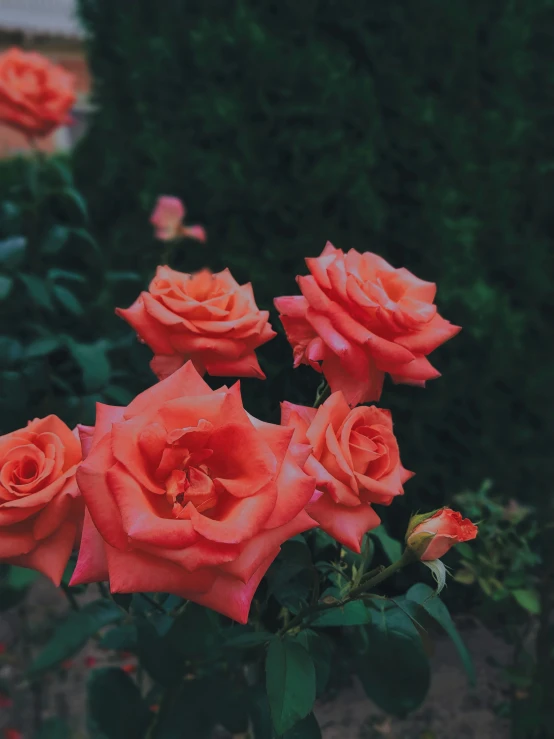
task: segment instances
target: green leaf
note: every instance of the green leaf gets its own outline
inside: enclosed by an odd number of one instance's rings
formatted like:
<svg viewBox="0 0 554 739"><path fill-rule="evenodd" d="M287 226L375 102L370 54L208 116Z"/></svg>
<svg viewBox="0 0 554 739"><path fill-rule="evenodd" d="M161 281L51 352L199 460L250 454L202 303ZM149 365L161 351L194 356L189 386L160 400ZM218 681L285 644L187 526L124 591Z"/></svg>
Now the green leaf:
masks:
<svg viewBox="0 0 554 739"><path fill-rule="evenodd" d="M410 588L406 594L407 599L413 601L423 608L446 632L453 642L457 650L471 685L476 685L476 678L474 668L471 657L458 632L447 608L429 585L422 583L417 583Z"/></svg>
<svg viewBox="0 0 554 739"><path fill-rule="evenodd" d="M410 618L396 607L383 608L379 617L374 618L372 625L366 628L367 638L365 651L357 658L357 673L368 697L387 713L403 717L420 706L426 696L430 682L430 668L417 631Z"/></svg>
<svg viewBox="0 0 554 739"><path fill-rule="evenodd" d="M135 272L129 271L106 271L106 277L107 281L111 282L130 281L142 281L141 275Z"/></svg>
<svg viewBox="0 0 554 739"><path fill-rule="evenodd" d="M276 732L280 735L289 730L298 721L308 715L312 709L315 701L316 684L314 664L307 651L298 642L287 639L275 639L269 645L266 662L266 685L273 724Z"/></svg>
<svg viewBox="0 0 554 739"><path fill-rule="evenodd" d="M61 189L61 194L66 197L66 199L70 201L80 214L85 221L88 220L88 210L87 205L84 199L79 192L75 189L71 187Z"/></svg>
<svg viewBox="0 0 554 739"><path fill-rule="evenodd" d="M17 590L25 589L35 581L39 577L39 573L37 571L17 566L11 566L8 574L7 581L7 585Z"/></svg>
<svg viewBox="0 0 554 739"><path fill-rule="evenodd" d="M141 664L155 681L166 688L170 687L181 679L185 668L185 660L180 652L174 649L171 639L167 636L160 636L157 631L152 618L148 619L142 618L137 618L137 628L138 632L137 651Z"/></svg>
<svg viewBox="0 0 554 739"><path fill-rule="evenodd" d="M24 257L27 242L25 238L21 236L18 236L0 241L0 263L3 267L12 269L18 267L21 263Z"/></svg>
<svg viewBox="0 0 554 739"><path fill-rule="evenodd" d="M37 305L50 311L54 311L54 308L50 294L46 283L40 278L34 275L19 273L19 277L24 284L28 292L30 300Z"/></svg>
<svg viewBox="0 0 554 739"><path fill-rule="evenodd" d="M84 314L84 310L80 302L71 291L62 285L54 284L52 290L57 299L67 311L78 317L82 316Z"/></svg>
<svg viewBox="0 0 554 739"><path fill-rule="evenodd" d="M82 373L83 384L87 392L94 392L103 388L109 380L111 371L111 367L102 340L93 344L83 344L71 340L67 343L69 349L80 368Z"/></svg>
<svg viewBox="0 0 554 739"><path fill-rule="evenodd" d="M343 606L326 610L319 614L311 623L312 626L326 627L335 626L351 626L364 625L370 623L371 619L371 613L362 601L353 601Z"/></svg>
<svg viewBox="0 0 554 739"><path fill-rule="evenodd" d="M18 340L8 336L0 336L0 366L7 367L11 366L22 358L23 354L23 348L21 344Z"/></svg>
<svg viewBox="0 0 554 739"><path fill-rule="evenodd" d="M243 633L236 636L232 636L225 641L225 646L230 648L245 649L254 648L266 643L272 639L274 635L265 631L256 631L258 632Z"/></svg>
<svg viewBox="0 0 554 739"><path fill-rule="evenodd" d="M533 615L539 615L541 612L541 604L540 597L537 591L533 589L517 589L512 591L511 591L514 598L520 606Z"/></svg>
<svg viewBox="0 0 554 739"><path fill-rule="evenodd" d="M62 719L56 718L51 718L44 721L38 731L35 735L35 739L70 739L71 734L68 725Z"/></svg>
<svg viewBox="0 0 554 739"><path fill-rule="evenodd" d="M135 395L125 388L113 384L103 388L103 393L108 400L122 406L127 406L133 399Z"/></svg>
<svg viewBox="0 0 554 739"><path fill-rule="evenodd" d="M123 615L117 605L111 601L101 599L88 604L79 611L72 611L64 621L59 624L50 640L28 670L31 676L50 669L71 656L81 649L89 638L98 632L102 627L121 620Z"/></svg>
<svg viewBox="0 0 554 739"><path fill-rule="evenodd" d="M138 635L136 624L130 623L116 626L105 633L100 640L99 645L101 648L122 651L135 651L137 647Z"/></svg>
<svg viewBox="0 0 554 739"><path fill-rule="evenodd" d="M45 356L56 350L61 346L61 340L57 337L44 337L32 341L25 349L25 358L30 359Z"/></svg>
<svg viewBox="0 0 554 739"><path fill-rule="evenodd" d="M0 275L0 300L6 299L9 295L11 291L13 284L13 278L2 275Z"/></svg>
<svg viewBox="0 0 554 739"><path fill-rule="evenodd" d="M324 635L316 633L309 628L298 633L296 637L297 641L306 649L313 661L316 675L316 695L319 696L323 693L326 687L330 676L333 656L333 642Z"/></svg>
<svg viewBox="0 0 554 739"><path fill-rule="evenodd" d="M42 245L41 250L45 255L52 255L58 253L68 241L70 234L70 229L65 226L57 224L50 229Z"/></svg>
<svg viewBox="0 0 554 739"><path fill-rule="evenodd" d="M399 560L402 554L402 546L400 542L389 536L383 525L381 525L370 532L371 536L375 537L379 542L391 564Z"/></svg>
<svg viewBox="0 0 554 739"><path fill-rule="evenodd" d="M299 722L283 735L283 739L321 739L322 736L320 727L314 714L310 713L308 716Z"/></svg>
<svg viewBox="0 0 554 739"><path fill-rule="evenodd" d="M186 737L192 739L210 739L216 721L212 691L213 680L209 677L184 681L175 685L170 691L158 715L152 735L152 739L182 739ZM127 739L127 734L121 734L121 739Z"/></svg>
<svg viewBox="0 0 554 739"><path fill-rule="evenodd" d="M147 706L141 697L138 687L126 673L119 669L110 667L91 671L88 683L88 709L90 717L101 732L109 739L143 739L153 717Z"/></svg>
<svg viewBox="0 0 554 739"><path fill-rule="evenodd" d="M53 268L48 271L48 278L53 281L60 279L63 279L75 282L86 283L86 279L84 275L73 271L69 271L64 269Z"/></svg>

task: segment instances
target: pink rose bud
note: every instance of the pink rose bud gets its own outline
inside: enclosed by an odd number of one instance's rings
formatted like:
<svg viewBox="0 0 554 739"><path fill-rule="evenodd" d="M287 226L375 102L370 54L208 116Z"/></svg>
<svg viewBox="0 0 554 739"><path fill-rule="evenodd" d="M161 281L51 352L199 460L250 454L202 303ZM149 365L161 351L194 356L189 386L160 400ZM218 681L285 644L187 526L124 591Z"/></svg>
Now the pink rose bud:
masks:
<svg viewBox="0 0 554 739"><path fill-rule="evenodd" d="M182 202L179 198L172 196L160 196L157 201L156 205L150 219L151 224L155 227L155 237L164 241L172 240L179 237L186 211Z"/></svg>
<svg viewBox="0 0 554 739"><path fill-rule="evenodd" d="M450 548L459 543L474 539L477 535L478 527L468 519L463 519L460 513L449 508L443 508L430 513L413 516L410 522L406 536L406 545L423 561L429 561L438 559L448 552Z"/></svg>
<svg viewBox="0 0 554 739"><path fill-rule="evenodd" d="M193 239L201 243L205 243L207 240L207 235L205 230L203 226L199 225L195 225L188 227L184 226L182 229L181 234L184 238L188 238Z"/></svg>

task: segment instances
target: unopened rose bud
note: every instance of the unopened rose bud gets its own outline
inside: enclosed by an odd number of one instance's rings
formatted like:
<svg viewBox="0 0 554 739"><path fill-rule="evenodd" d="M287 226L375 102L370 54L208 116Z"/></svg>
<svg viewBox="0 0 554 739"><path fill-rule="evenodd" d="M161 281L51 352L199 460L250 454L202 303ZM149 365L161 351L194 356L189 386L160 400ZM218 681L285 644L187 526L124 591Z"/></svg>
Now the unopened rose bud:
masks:
<svg viewBox="0 0 554 739"><path fill-rule="evenodd" d="M477 535L478 527L468 519L463 519L460 513L448 508L443 508L430 513L413 516L409 524L406 536L406 546L423 561L429 561L438 559L448 552L451 547L458 543L474 539Z"/></svg>

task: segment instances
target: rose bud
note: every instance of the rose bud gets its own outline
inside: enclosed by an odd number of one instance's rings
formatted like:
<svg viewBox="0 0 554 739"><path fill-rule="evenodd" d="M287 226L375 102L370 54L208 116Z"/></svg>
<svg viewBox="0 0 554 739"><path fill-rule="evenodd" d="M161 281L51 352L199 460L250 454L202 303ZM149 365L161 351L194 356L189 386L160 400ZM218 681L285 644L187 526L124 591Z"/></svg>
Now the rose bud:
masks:
<svg viewBox="0 0 554 739"><path fill-rule="evenodd" d="M406 537L407 547L416 554L421 561L437 560L445 554L456 544L471 540L477 536L478 528L468 519L463 519L460 513L446 507L433 512L414 516L410 521Z"/></svg>
<svg viewBox="0 0 554 739"><path fill-rule="evenodd" d="M179 198L172 196L160 196L150 218L150 223L155 227L155 237L160 240L165 241L171 241L180 238L187 238L196 240L201 243L205 243L207 239L206 231L203 226L199 225L185 226L183 223L186 213L186 208Z"/></svg>

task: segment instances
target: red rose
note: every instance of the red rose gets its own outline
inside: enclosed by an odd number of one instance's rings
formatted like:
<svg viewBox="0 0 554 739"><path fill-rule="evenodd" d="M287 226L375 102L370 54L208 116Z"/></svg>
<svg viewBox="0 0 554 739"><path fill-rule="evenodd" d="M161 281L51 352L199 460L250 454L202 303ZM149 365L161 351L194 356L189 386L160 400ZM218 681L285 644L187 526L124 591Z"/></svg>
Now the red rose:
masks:
<svg viewBox="0 0 554 739"><path fill-rule="evenodd" d="M328 242L320 258L305 259L312 275L296 277L303 296L290 296L274 299L294 355L294 365L307 364L324 374L332 390L341 390L350 406L380 398L385 373L389 373L394 382L423 386L425 381L440 376L425 356L459 332L460 328L439 317L434 301L436 284L423 281L404 268L395 269L379 256L368 252L361 254L352 249L346 254Z"/></svg>
<svg viewBox="0 0 554 739"><path fill-rule="evenodd" d="M98 404L96 425L90 452L78 471L78 480L87 508L79 557L72 584L109 579L112 592L162 591L172 593L212 608L243 623L247 621L250 604L256 588L285 540L316 525L303 509L314 493L315 481L301 470L310 448L291 442L293 430L259 421L244 411L238 386L211 391L189 362L174 374L138 396L126 409Z"/></svg>
<svg viewBox="0 0 554 739"><path fill-rule="evenodd" d="M400 461L398 445L394 435L390 411L371 406L362 406L351 410L340 392L336 392L318 409L295 405L287 402L282 403L282 423L295 429L293 441L309 444L314 448L303 469L316 479L316 490L322 495L306 508L309 513L327 533L354 551L359 552L364 534L379 525L380 520L370 504L390 505L395 496L403 494L403 484L414 474L404 469Z"/></svg>
<svg viewBox="0 0 554 739"><path fill-rule="evenodd" d="M190 358L199 372L217 376L254 377L265 379L256 357L254 350L274 337L275 333L268 322L269 312L258 310L250 283L240 286L228 270L213 274L206 269L192 275L175 271L166 266L159 266L147 292L143 292L129 309L116 309L116 313L126 320L135 329L141 340L148 344L155 354L150 366L158 377L163 380Z"/></svg>
<svg viewBox="0 0 554 739"><path fill-rule="evenodd" d="M156 238L165 241L169 241L179 238L192 238L204 244L207 238L205 230L201 225L184 226L183 222L186 212L185 206L179 198L172 196L160 196L157 201L153 212L150 219L151 224L155 227L155 232Z"/></svg>
<svg viewBox="0 0 554 739"><path fill-rule="evenodd" d="M435 560L440 558L450 550L455 544L464 542L476 538L478 531L478 527L468 519L463 519L460 513L449 508L443 508L433 513L416 516L411 521L406 539L407 546L418 554L419 558L423 561Z"/></svg>
<svg viewBox="0 0 554 739"><path fill-rule="evenodd" d="M69 112L76 100L73 76L62 67L54 64L45 57L35 52L25 52L18 48L11 48L0 55L0 120L29 136L45 136L57 127L70 121Z"/></svg>
<svg viewBox="0 0 554 739"><path fill-rule="evenodd" d="M80 444L76 435L56 416L49 416L43 419L35 419L25 428L0 437L0 561L41 571L58 586L82 524L83 504L75 479L77 467L82 457Z"/></svg>

